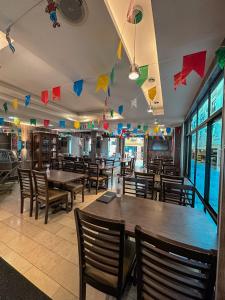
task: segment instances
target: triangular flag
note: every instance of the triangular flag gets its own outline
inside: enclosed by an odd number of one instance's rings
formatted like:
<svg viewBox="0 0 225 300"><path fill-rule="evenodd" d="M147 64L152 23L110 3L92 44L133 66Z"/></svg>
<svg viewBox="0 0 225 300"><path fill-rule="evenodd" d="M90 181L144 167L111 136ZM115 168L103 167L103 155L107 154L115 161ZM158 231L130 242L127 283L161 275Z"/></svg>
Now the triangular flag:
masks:
<svg viewBox="0 0 225 300"><path fill-rule="evenodd" d="M25 98L25 105L26 107L30 105L31 99L31 95L26 95Z"/></svg>
<svg viewBox="0 0 225 300"><path fill-rule="evenodd" d="M143 131L146 132L148 129L148 125L144 125L143 127Z"/></svg>
<svg viewBox="0 0 225 300"><path fill-rule="evenodd" d="M131 124L129 122L127 125L127 129L130 130L131 128Z"/></svg>
<svg viewBox="0 0 225 300"><path fill-rule="evenodd" d="M206 51L202 51L200 52L199 52L184 56L183 59L183 64L182 73L185 79L192 71L194 71L202 78L204 77L205 71L206 55Z"/></svg>
<svg viewBox="0 0 225 300"><path fill-rule="evenodd" d="M220 48L216 51L216 55L217 63L221 69L224 69L225 63L225 46L224 46Z"/></svg>
<svg viewBox="0 0 225 300"><path fill-rule="evenodd" d="M123 105L120 105L118 108L118 112L121 116L123 113L124 109Z"/></svg>
<svg viewBox="0 0 225 300"><path fill-rule="evenodd" d="M137 108L137 99L135 98L136 99L132 99L131 102L131 108Z"/></svg>
<svg viewBox="0 0 225 300"><path fill-rule="evenodd" d="M52 98L53 102L55 100L60 100L61 96L61 87L59 86L55 87L53 87L52 90Z"/></svg>
<svg viewBox="0 0 225 300"><path fill-rule="evenodd" d="M12 101L12 105L15 110L17 110L19 105L18 100L19 99L15 99Z"/></svg>
<svg viewBox="0 0 225 300"><path fill-rule="evenodd" d="M66 121L64 120L60 120L59 123L59 127L63 129L67 128L66 127Z"/></svg>
<svg viewBox="0 0 225 300"><path fill-rule="evenodd" d="M30 119L30 125L32 125L36 126L36 119Z"/></svg>
<svg viewBox="0 0 225 300"><path fill-rule="evenodd" d="M91 125L92 129L96 128L95 127L95 122L93 120Z"/></svg>
<svg viewBox="0 0 225 300"><path fill-rule="evenodd" d="M127 16L127 20L128 22L132 23L133 19L134 7L134 0L130 0L129 9L128 7Z"/></svg>
<svg viewBox="0 0 225 300"><path fill-rule="evenodd" d="M114 116L114 111L115 110L111 109L110 114L111 114L111 118L115 117Z"/></svg>
<svg viewBox="0 0 225 300"><path fill-rule="evenodd" d="M91 129L92 127L92 126L91 122L88 122L88 129Z"/></svg>
<svg viewBox="0 0 225 300"><path fill-rule="evenodd" d="M80 122L78 121L74 121L74 128L76 129L80 129Z"/></svg>
<svg viewBox="0 0 225 300"><path fill-rule="evenodd" d="M49 100L49 95L48 90L44 90L46 91L42 91L41 96L41 101L45 104L47 104Z"/></svg>
<svg viewBox="0 0 225 300"><path fill-rule="evenodd" d="M81 92L82 94L84 80L79 80L74 82L73 89L77 96L81 96Z"/></svg>
<svg viewBox="0 0 225 300"><path fill-rule="evenodd" d="M111 85L113 85L115 81L115 67L113 67L110 74L110 81Z"/></svg>
<svg viewBox="0 0 225 300"><path fill-rule="evenodd" d="M120 61L122 58L122 41L120 40L118 45L117 52L117 57Z"/></svg>
<svg viewBox="0 0 225 300"><path fill-rule="evenodd" d="M138 125L137 127L140 131L141 129L141 125Z"/></svg>
<svg viewBox="0 0 225 300"><path fill-rule="evenodd" d="M44 120L43 125L44 123L44 127L48 127L50 122L49 120Z"/></svg>
<svg viewBox="0 0 225 300"><path fill-rule="evenodd" d="M176 90L177 87L182 84L182 85L186 85L186 77L183 76L185 75L181 72L180 72L174 75L174 89Z"/></svg>
<svg viewBox="0 0 225 300"><path fill-rule="evenodd" d="M156 96L156 86L148 90L148 95L151 101L153 101Z"/></svg>
<svg viewBox="0 0 225 300"><path fill-rule="evenodd" d="M0 120L0 126L3 126L4 124L4 118L1 117Z"/></svg>
<svg viewBox="0 0 225 300"><path fill-rule="evenodd" d="M108 130L109 126L108 122L104 121L103 126L104 129L107 130Z"/></svg>
<svg viewBox="0 0 225 300"><path fill-rule="evenodd" d="M105 92L107 92L107 90L109 83L109 79L108 75L104 74L102 75L100 75L97 82L96 88L96 92L97 92L102 89Z"/></svg>
<svg viewBox="0 0 225 300"><path fill-rule="evenodd" d="M138 79L137 78L136 83L140 88L143 84L147 79L148 77L148 67L150 66L147 65L139 67L139 71L140 75Z"/></svg>
<svg viewBox="0 0 225 300"><path fill-rule="evenodd" d="M8 110L8 105L6 101L3 105L3 108L5 112L6 114Z"/></svg>
<svg viewBox="0 0 225 300"><path fill-rule="evenodd" d="M20 119L18 118L14 118L14 124L17 126L21 125L20 124Z"/></svg>

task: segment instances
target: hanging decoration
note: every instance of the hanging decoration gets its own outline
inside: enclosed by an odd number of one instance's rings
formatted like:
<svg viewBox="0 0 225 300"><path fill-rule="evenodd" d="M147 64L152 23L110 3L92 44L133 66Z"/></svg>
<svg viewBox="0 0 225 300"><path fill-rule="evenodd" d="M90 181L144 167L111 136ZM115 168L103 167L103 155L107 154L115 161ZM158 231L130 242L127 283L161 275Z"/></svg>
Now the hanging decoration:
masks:
<svg viewBox="0 0 225 300"><path fill-rule="evenodd" d="M17 126L21 125L20 124L20 119L18 118L14 118L14 119L13 123Z"/></svg>
<svg viewBox="0 0 225 300"><path fill-rule="evenodd" d="M183 64L182 73L183 73L185 78L193 71L194 71L202 78L204 77L205 71L206 55L206 51L202 51L200 52L199 52L184 56L183 59Z"/></svg>
<svg viewBox="0 0 225 300"><path fill-rule="evenodd" d="M81 80L75 81L73 85L73 90L77 96L81 96L81 94L83 90L83 85L84 81L83 79Z"/></svg>
<svg viewBox="0 0 225 300"><path fill-rule="evenodd" d="M118 123L117 128L119 129L117 130L122 130L123 128L123 123Z"/></svg>
<svg viewBox="0 0 225 300"><path fill-rule="evenodd" d="M225 63L225 46L223 46L219 48L216 52L216 57L217 63L221 69L224 69Z"/></svg>
<svg viewBox="0 0 225 300"><path fill-rule="evenodd" d="M91 122L88 122L88 129L91 129L92 127L92 126Z"/></svg>
<svg viewBox="0 0 225 300"><path fill-rule="evenodd" d="M137 126L138 130L141 130L141 127L143 126L139 125Z"/></svg>
<svg viewBox="0 0 225 300"><path fill-rule="evenodd" d="M74 121L74 128L76 129L80 129L80 122L78 121Z"/></svg>
<svg viewBox="0 0 225 300"><path fill-rule="evenodd" d="M156 91L157 93L156 86L152 87L152 88L148 90L148 95L151 101L153 101L156 96Z"/></svg>
<svg viewBox="0 0 225 300"><path fill-rule="evenodd" d="M92 121L92 129L96 128L95 127L95 123L96 122Z"/></svg>
<svg viewBox="0 0 225 300"><path fill-rule="evenodd" d="M54 0L47 0L48 5L46 6L45 11L45 12L49 14L51 22L53 23L53 27L56 28L56 27L60 27L60 23L59 23L57 18L57 14L56 12L58 8L58 4L56 4Z"/></svg>
<svg viewBox="0 0 225 300"><path fill-rule="evenodd" d="M131 124L129 122L127 125L127 129L130 130L131 128Z"/></svg>
<svg viewBox="0 0 225 300"><path fill-rule="evenodd" d="M118 136L119 135L122 133L122 129L117 129Z"/></svg>
<svg viewBox="0 0 225 300"><path fill-rule="evenodd" d="M138 134L138 129L136 128L133 129L133 134Z"/></svg>
<svg viewBox="0 0 225 300"><path fill-rule="evenodd" d="M13 54L15 53L15 48L12 43L10 36L10 33L11 27L8 27L6 30L6 39L8 43L8 45Z"/></svg>
<svg viewBox="0 0 225 300"><path fill-rule="evenodd" d="M64 120L60 120L59 123L59 127L63 129L67 128L66 127L66 121Z"/></svg>
<svg viewBox="0 0 225 300"><path fill-rule="evenodd" d="M118 112L121 116L123 113L124 109L123 105L120 105L118 108Z"/></svg>
<svg viewBox="0 0 225 300"><path fill-rule="evenodd" d="M114 110L112 108L110 112L111 118L115 117L114 116Z"/></svg>
<svg viewBox="0 0 225 300"><path fill-rule="evenodd" d="M36 126L37 121L35 120L37 119L30 119L30 125L32 125Z"/></svg>
<svg viewBox="0 0 225 300"><path fill-rule="evenodd" d="M186 78L185 78L183 73L181 72L180 72L174 75L174 89L176 90L178 86L182 84L182 85L186 85Z"/></svg>
<svg viewBox="0 0 225 300"><path fill-rule="evenodd" d="M134 6L134 2L135 2L134 0L130 0L130 2L127 13L127 20L129 23L133 23Z"/></svg>
<svg viewBox="0 0 225 300"><path fill-rule="evenodd" d="M156 126L153 128L153 131L156 135L159 131L159 128L160 127Z"/></svg>
<svg viewBox="0 0 225 300"><path fill-rule="evenodd" d="M146 133L148 130L148 125L144 125L143 127L143 131Z"/></svg>
<svg viewBox="0 0 225 300"><path fill-rule="evenodd" d="M115 82L115 66L113 66L113 67L110 74L110 83L112 86Z"/></svg>
<svg viewBox="0 0 225 300"><path fill-rule="evenodd" d="M26 107L30 105L31 99L31 95L26 95L25 98L25 102L24 103Z"/></svg>
<svg viewBox="0 0 225 300"><path fill-rule="evenodd" d="M15 99L12 101L12 105L15 110L17 110L19 105L18 100L19 99Z"/></svg>
<svg viewBox="0 0 225 300"><path fill-rule="evenodd" d="M4 124L4 118L2 116L0 119L0 126L3 126Z"/></svg>
<svg viewBox="0 0 225 300"><path fill-rule="evenodd" d="M46 91L42 91L41 96L41 101L45 104L47 104L49 100L49 95L48 90L44 90Z"/></svg>
<svg viewBox="0 0 225 300"><path fill-rule="evenodd" d="M135 98L136 99L132 99L131 102L131 108L133 108L137 109L137 99Z"/></svg>
<svg viewBox="0 0 225 300"><path fill-rule="evenodd" d="M44 127L48 127L50 123L50 121L46 119L45 119L43 123L44 125Z"/></svg>
<svg viewBox="0 0 225 300"><path fill-rule="evenodd" d="M59 86L55 87L53 87L52 90L52 99L53 101L58 100L59 101L61 97L61 87Z"/></svg>
<svg viewBox="0 0 225 300"><path fill-rule="evenodd" d="M109 83L109 78L107 74L102 74L104 75L100 75L97 81L96 89L96 93L97 92L102 89L106 94Z"/></svg>
<svg viewBox="0 0 225 300"><path fill-rule="evenodd" d="M171 128L167 127L166 129L166 133L169 134L171 133Z"/></svg>
<svg viewBox="0 0 225 300"><path fill-rule="evenodd" d="M8 111L8 105L6 101L3 105L4 112L7 113Z"/></svg>
<svg viewBox="0 0 225 300"><path fill-rule="evenodd" d="M109 129L109 123L106 121L104 121L103 126L104 129L107 130Z"/></svg>
<svg viewBox="0 0 225 300"><path fill-rule="evenodd" d="M117 57L120 61L122 58L122 50L123 46L122 45L122 41L120 40L118 45L117 52Z"/></svg>
<svg viewBox="0 0 225 300"><path fill-rule="evenodd" d="M139 67L139 72L140 76L139 77L136 81L136 84L140 87L142 86L147 79L148 77L148 67L150 66L146 65L144 66Z"/></svg>

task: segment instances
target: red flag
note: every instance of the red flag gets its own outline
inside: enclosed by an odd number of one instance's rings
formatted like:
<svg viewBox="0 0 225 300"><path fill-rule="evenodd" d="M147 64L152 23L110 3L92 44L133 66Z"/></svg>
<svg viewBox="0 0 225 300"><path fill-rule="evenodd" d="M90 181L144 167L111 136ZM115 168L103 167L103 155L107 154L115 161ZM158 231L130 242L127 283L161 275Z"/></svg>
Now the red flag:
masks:
<svg viewBox="0 0 225 300"><path fill-rule="evenodd" d="M44 120L44 127L48 127L50 122L49 120Z"/></svg>
<svg viewBox="0 0 225 300"><path fill-rule="evenodd" d="M103 128L106 130L108 130L109 126L108 122L105 121L103 124Z"/></svg>
<svg viewBox="0 0 225 300"><path fill-rule="evenodd" d="M182 72L185 78L192 72L190 71L194 71L202 78L203 78L205 73L206 53L206 51L202 51L200 52L199 52L184 56L183 59L183 67Z"/></svg>
<svg viewBox="0 0 225 300"><path fill-rule="evenodd" d="M55 100L60 100L61 96L61 87L59 86L55 87L52 89L52 98L53 102Z"/></svg>
<svg viewBox="0 0 225 300"><path fill-rule="evenodd" d="M180 84L185 85L186 85L186 78L182 71L174 75L174 87L175 91L176 89Z"/></svg>
<svg viewBox="0 0 225 300"><path fill-rule="evenodd" d="M44 90L46 91L42 91L41 96L41 101L45 104L47 104L49 100L49 97L48 90Z"/></svg>

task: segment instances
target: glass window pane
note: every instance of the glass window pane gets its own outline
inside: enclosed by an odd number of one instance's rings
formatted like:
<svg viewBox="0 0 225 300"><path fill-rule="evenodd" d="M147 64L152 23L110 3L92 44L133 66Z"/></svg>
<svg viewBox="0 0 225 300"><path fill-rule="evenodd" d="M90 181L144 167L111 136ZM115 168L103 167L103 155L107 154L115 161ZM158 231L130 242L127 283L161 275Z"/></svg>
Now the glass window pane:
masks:
<svg viewBox="0 0 225 300"><path fill-rule="evenodd" d="M192 140L191 144L192 142L191 149L191 155L190 170L190 179L194 184L194 172L195 168L196 152L196 133L192 134Z"/></svg>
<svg viewBox="0 0 225 300"><path fill-rule="evenodd" d="M205 177L205 167L206 155L206 151L207 131L207 127L205 127L198 131L197 146L197 154L196 173L196 187L197 189L204 198Z"/></svg>
<svg viewBox="0 0 225 300"><path fill-rule="evenodd" d="M210 115L211 115L221 108L223 106L223 102L224 84L224 79L221 79L218 84L214 89L211 94L211 100Z"/></svg>
<svg viewBox="0 0 225 300"><path fill-rule="evenodd" d="M194 114L191 120L191 130L195 129L197 126L197 114L198 113Z"/></svg>
<svg viewBox="0 0 225 300"><path fill-rule="evenodd" d="M222 132L222 119L219 119L212 124L212 132L211 153L211 158L210 179L210 185L209 202L212 207L215 211L217 214L218 212L219 194L220 174L221 152L222 154L221 146L222 138L221 140Z"/></svg>
<svg viewBox="0 0 225 300"><path fill-rule="evenodd" d="M198 113L198 125L199 125L205 121L208 117L208 98L200 107Z"/></svg>

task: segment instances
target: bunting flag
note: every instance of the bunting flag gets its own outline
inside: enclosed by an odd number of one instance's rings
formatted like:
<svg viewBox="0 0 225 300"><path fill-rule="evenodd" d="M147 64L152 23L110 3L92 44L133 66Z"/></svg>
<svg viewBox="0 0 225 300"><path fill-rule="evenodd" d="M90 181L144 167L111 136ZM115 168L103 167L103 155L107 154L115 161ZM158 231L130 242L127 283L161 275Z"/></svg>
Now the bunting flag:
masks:
<svg viewBox="0 0 225 300"><path fill-rule="evenodd" d="M6 101L3 105L4 112L7 113L8 111L8 105Z"/></svg>
<svg viewBox="0 0 225 300"><path fill-rule="evenodd" d="M166 129L166 133L169 134L171 133L171 128L167 127Z"/></svg>
<svg viewBox="0 0 225 300"><path fill-rule="evenodd" d="M138 129L136 128L133 129L133 134L137 134L138 133Z"/></svg>
<svg viewBox="0 0 225 300"><path fill-rule="evenodd" d="M83 86L84 80L77 80L79 81L75 81L73 86L73 90L76 94L77 96L81 96L81 94L83 90Z"/></svg>
<svg viewBox="0 0 225 300"><path fill-rule="evenodd" d="M92 129L96 128L95 127L95 122L93 120L91 125Z"/></svg>
<svg viewBox="0 0 225 300"><path fill-rule="evenodd" d="M136 99L132 99L131 102L131 108L136 108L137 110L137 99L135 98Z"/></svg>
<svg viewBox="0 0 225 300"><path fill-rule="evenodd" d="M44 127L48 127L50 122L50 121L46 119L45 121L44 119L43 125L44 123Z"/></svg>
<svg viewBox="0 0 225 300"><path fill-rule="evenodd" d="M100 75L97 81L96 89L96 93L97 92L102 89L106 94L109 83L109 79L108 75L104 74L102 75Z"/></svg>
<svg viewBox="0 0 225 300"><path fill-rule="evenodd" d="M122 58L122 41L120 40L118 45L117 52L117 57L120 61Z"/></svg>
<svg viewBox="0 0 225 300"><path fill-rule="evenodd" d="M59 101L61 97L61 87L59 86L55 87L53 87L52 90L52 100L54 101L58 100Z"/></svg>
<svg viewBox="0 0 225 300"><path fill-rule="evenodd" d="M156 86L152 87L152 88L148 90L148 95L151 101L153 101L156 96L156 91L157 93Z"/></svg>
<svg viewBox="0 0 225 300"><path fill-rule="evenodd" d="M15 110L17 110L19 105L18 100L19 99L15 99L12 101L12 105Z"/></svg>
<svg viewBox="0 0 225 300"><path fill-rule="evenodd" d="M131 128L131 124L129 122L127 125L127 129L130 130Z"/></svg>
<svg viewBox="0 0 225 300"><path fill-rule="evenodd" d="M80 129L80 122L78 121L74 121L74 128L76 129Z"/></svg>
<svg viewBox="0 0 225 300"><path fill-rule="evenodd" d="M20 119L18 118L14 118L14 122L13 123L17 126L21 125L20 124Z"/></svg>
<svg viewBox="0 0 225 300"><path fill-rule="evenodd" d="M205 71L206 55L206 51L203 51L199 52L184 56L183 59L183 65L182 72L185 78L193 71L194 71L202 78L204 77Z"/></svg>
<svg viewBox="0 0 225 300"><path fill-rule="evenodd" d="M139 67L139 71L140 75L138 79L136 80L136 84L140 87L142 86L147 79L148 77L148 67L150 66L146 65L144 66Z"/></svg>
<svg viewBox="0 0 225 300"><path fill-rule="evenodd" d="M137 126L138 130L141 130L141 127L143 126L139 125Z"/></svg>
<svg viewBox="0 0 225 300"><path fill-rule="evenodd" d="M111 118L115 117L114 116L114 110L112 108L110 112Z"/></svg>
<svg viewBox="0 0 225 300"><path fill-rule="evenodd" d="M64 120L60 120L59 123L59 127L63 129L67 128L66 127L66 121Z"/></svg>
<svg viewBox="0 0 225 300"><path fill-rule="evenodd" d="M117 129L118 136L119 135L123 132L122 131L121 129Z"/></svg>
<svg viewBox="0 0 225 300"><path fill-rule="evenodd" d="M184 77L184 74L182 72L182 71L174 75L174 89L176 90L178 86L182 84L182 85L186 85L186 77Z"/></svg>
<svg viewBox="0 0 225 300"><path fill-rule="evenodd" d="M49 95L48 90L44 90L46 91L42 91L41 96L41 101L45 104L47 104L49 100Z"/></svg>
<svg viewBox="0 0 225 300"><path fill-rule="evenodd" d="M109 129L109 125L108 122L104 121L103 126L104 129L107 130Z"/></svg>
<svg viewBox="0 0 225 300"><path fill-rule="evenodd" d="M144 125L143 127L143 131L146 133L148 130L148 125Z"/></svg>
<svg viewBox="0 0 225 300"><path fill-rule="evenodd" d="M4 124L4 118L2 116L0 119L0 126L3 126Z"/></svg>
<svg viewBox="0 0 225 300"><path fill-rule="evenodd" d="M131 23L133 22L134 7L134 2L135 2L134 0L130 0L130 2L127 13L127 21Z"/></svg>
<svg viewBox="0 0 225 300"><path fill-rule="evenodd" d="M108 87L108 91L107 89L108 93L108 97L111 97L111 93L109 85Z"/></svg>
<svg viewBox="0 0 225 300"><path fill-rule="evenodd" d="M124 109L123 105L120 105L118 108L118 112L121 116L123 113Z"/></svg>
<svg viewBox="0 0 225 300"><path fill-rule="evenodd" d="M118 128L117 126L118 130L122 130L123 128L123 123L118 123Z"/></svg>
<svg viewBox="0 0 225 300"><path fill-rule="evenodd" d="M32 125L36 126L36 122L37 124L36 119L30 119L30 125Z"/></svg>
<svg viewBox="0 0 225 300"><path fill-rule="evenodd" d="M31 95L26 95L25 98L25 102L24 103L26 107L30 105L31 99Z"/></svg>
<svg viewBox="0 0 225 300"><path fill-rule="evenodd" d="M115 82L115 68L113 65L113 67L110 74L110 82L112 86Z"/></svg>
<svg viewBox="0 0 225 300"><path fill-rule="evenodd" d="M92 127L91 122L88 122L88 129L91 129Z"/></svg>
<svg viewBox="0 0 225 300"><path fill-rule="evenodd" d="M225 63L225 46L224 46L220 48L216 51L216 57L217 63L221 69L224 69Z"/></svg>
<svg viewBox="0 0 225 300"><path fill-rule="evenodd" d="M159 132L159 128L160 127L156 126L153 128L153 132L157 134Z"/></svg>

